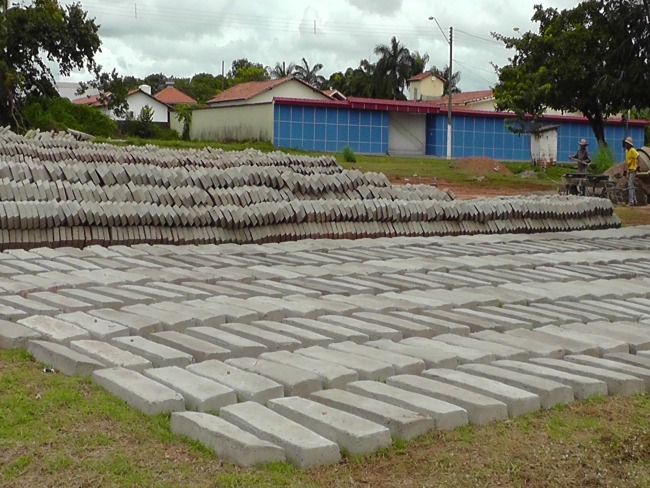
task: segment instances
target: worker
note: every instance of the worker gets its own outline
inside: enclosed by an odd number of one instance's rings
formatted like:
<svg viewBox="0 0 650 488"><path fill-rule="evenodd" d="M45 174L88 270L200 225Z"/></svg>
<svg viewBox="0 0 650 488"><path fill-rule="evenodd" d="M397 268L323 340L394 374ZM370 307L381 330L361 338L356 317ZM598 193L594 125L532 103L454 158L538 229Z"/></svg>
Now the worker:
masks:
<svg viewBox="0 0 650 488"><path fill-rule="evenodd" d="M589 165L591 164L591 160L587 149L588 145L587 141L584 138L579 141L579 148L577 152L574 156L570 156L571 160L577 161L578 165L578 173L583 174L587 173ZM585 182L583 178L581 178L578 183L576 188L579 195L584 196L586 195L586 189Z"/></svg>
<svg viewBox="0 0 650 488"><path fill-rule="evenodd" d="M627 136L624 141L626 169L624 174L628 177L628 205L632 206L637 204L636 197L635 181L638 168L638 153L634 146L632 136Z"/></svg>

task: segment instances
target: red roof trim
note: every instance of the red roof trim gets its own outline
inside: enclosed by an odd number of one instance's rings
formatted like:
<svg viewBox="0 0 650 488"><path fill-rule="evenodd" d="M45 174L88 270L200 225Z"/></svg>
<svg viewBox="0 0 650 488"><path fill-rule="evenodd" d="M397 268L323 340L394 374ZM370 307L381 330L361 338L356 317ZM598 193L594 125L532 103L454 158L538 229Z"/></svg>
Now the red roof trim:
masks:
<svg viewBox="0 0 650 488"><path fill-rule="evenodd" d="M494 118L511 119L516 117L515 114L507 112L498 112L475 110L452 108L452 115L480 116L483 117ZM586 118L581 116L565 115L547 115L542 117L542 121L555 122L574 122L581 123L588 122ZM628 123L633 126L644 126L649 125L650 121L644 120L630 120ZM606 121L606 124L612 124L621 125L624 121L619 118L611 118Z"/></svg>
<svg viewBox="0 0 650 488"><path fill-rule="evenodd" d="M441 108L424 102L415 102L390 100L372 99L351 97L344 101L326 100L312 100L291 98L275 97L274 102L280 105L297 105L344 108L358 109L363 110L386 111L413 113L439 113Z"/></svg>

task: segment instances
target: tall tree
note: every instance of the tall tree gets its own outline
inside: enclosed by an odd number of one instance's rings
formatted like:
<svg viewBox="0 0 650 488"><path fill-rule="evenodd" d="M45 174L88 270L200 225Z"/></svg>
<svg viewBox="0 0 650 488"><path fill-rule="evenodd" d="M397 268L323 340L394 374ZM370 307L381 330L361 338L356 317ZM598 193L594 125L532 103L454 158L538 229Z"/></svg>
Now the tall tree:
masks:
<svg viewBox="0 0 650 488"><path fill-rule="evenodd" d="M57 63L60 75L67 76L75 69L84 69L97 74L100 67L96 64L95 57L100 48L101 43L98 33L99 26L92 19L88 19L86 13L78 3L61 7L56 0L35 0L25 7L14 3L9 7L7 0L2 0L3 11L0 15L0 125L21 125L20 111L28 95L54 97L58 96L49 62Z"/></svg>
<svg viewBox="0 0 650 488"><path fill-rule="evenodd" d="M261 64L252 62L245 58L243 58L233 61L231 69L226 77L231 80L232 85L244 82L255 81L265 81L270 79L269 70Z"/></svg>
<svg viewBox="0 0 650 488"><path fill-rule="evenodd" d="M410 77L418 75L424 72L429 61L430 57L427 53L421 54L417 51L411 53L411 70Z"/></svg>
<svg viewBox="0 0 650 488"><path fill-rule="evenodd" d="M377 45L374 49L374 54L380 57L377 63L375 72L377 85L381 89L382 85L387 84L390 88L393 99L404 98L402 93L407 82L411 74L411 55L409 50L398 41L396 37L392 37L391 41L389 45Z"/></svg>
<svg viewBox="0 0 650 488"><path fill-rule="evenodd" d="M271 70L270 75L272 79L277 79L287 77L295 74L296 65L292 61L288 65L284 62L277 62L274 68Z"/></svg>
<svg viewBox="0 0 650 488"><path fill-rule="evenodd" d="M445 65L444 68L440 69L435 66L431 69L431 72L444 80L443 95L449 95L450 88L452 94L457 94L463 91L458 87L459 82L460 84L461 74L459 71L450 74L450 69L448 65Z"/></svg>
<svg viewBox="0 0 650 488"><path fill-rule="evenodd" d="M540 105L558 110L581 113L586 117L599 144L605 144L605 124L608 117L630 107L634 93L639 93L637 85L639 80L647 79L647 55L640 52L638 34L625 27L629 22L622 18L626 8L608 8L608 0L586 0L574 8L561 11L551 8L545 9L540 5L535 6L532 20L539 24L538 34L529 32L519 37L509 37L497 34L492 35L503 42L507 48L515 50L515 54L510 60L510 64L498 70L499 80L494 90L498 108L523 113ZM624 4L641 4L641 0L630 0ZM632 38L628 41L624 41L625 36Z"/></svg>
<svg viewBox="0 0 650 488"><path fill-rule="evenodd" d="M324 86L326 83L326 79L321 75L317 73L324 68L321 63L317 63L310 67L310 66L306 59L303 57L299 65L295 66L294 75L299 79L311 85L319 88Z"/></svg>

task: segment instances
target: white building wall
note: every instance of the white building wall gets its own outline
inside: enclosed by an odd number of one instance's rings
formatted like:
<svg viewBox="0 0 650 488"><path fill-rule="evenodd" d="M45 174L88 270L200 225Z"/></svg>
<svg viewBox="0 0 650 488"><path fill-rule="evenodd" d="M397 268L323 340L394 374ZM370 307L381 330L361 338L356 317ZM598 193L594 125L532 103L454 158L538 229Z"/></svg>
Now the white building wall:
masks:
<svg viewBox="0 0 650 488"><path fill-rule="evenodd" d="M246 105L223 107L200 109L193 111L192 121L190 129L190 136L192 140L220 141L239 141L248 140L273 141L273 103L268 103L257 105ZM183 126L172 113L170 117L170 127L182 135Z"/></svg>
<svg viewBox="0 0 650 488"><path fill-rule="evenodd" d="M132 113L132 118L137 118L139 115L143 107L147 105L151 107L154 110L152 122L165 123L168 121L168 107L160 102L152 98L141 92L136 92L128 97L128 111L130 116Z"/></svg>

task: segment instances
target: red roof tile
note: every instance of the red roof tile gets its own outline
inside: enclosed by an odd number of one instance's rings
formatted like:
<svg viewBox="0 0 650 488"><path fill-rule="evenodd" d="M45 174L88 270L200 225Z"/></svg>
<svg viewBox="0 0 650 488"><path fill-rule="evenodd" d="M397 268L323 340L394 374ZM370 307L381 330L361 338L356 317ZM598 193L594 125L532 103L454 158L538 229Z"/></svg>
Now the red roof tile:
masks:
<svg viewBox="0 0 650 488"><path fill-rule="evenodd" d="M478 91L464 92L452 95L452 105L459 106L467 105L473 102L492 100L494 97L492 90L484 90ZM448 97L445 95L430 102L440 106L444 106L448 104Z"/></svg>
<svg viewBox="0 0 650 488"><path fill-rule="evenodd" d="M430 71L426 71L426 72L421 73L412 77L407 80L410 82L423 80L431 76L435 77L444 82L445 80L444 78L435 74Z"/></svg>
<svg viewBox="0 0 650 488"><path fill-rule="evenodd" d="M187 104L196 104L197 101L176 88L172 86L167 86L167 87L155 94L154 97L159 101L168 105Z"/></svg>
<svg viewBox="0 0 650 488"><path fill-rule="evenodd" d="M270 90L280 85L293 80L302 84L319 93L324 94L321 90L299 79L292 76L272 80L247 82L238 84L208 100L207 104L214 103L237 101L243 101L248 100L260 94Z"/></svg>
<svg viewBox="0 0 650 488"><path fill-rule="evenodd" d="M94 106L98 107L104 105L100 100L100 94L96 94L94 95L90 95L76 99L72 100L72 104L83 105Z"/></svg>

